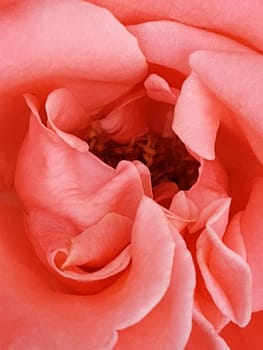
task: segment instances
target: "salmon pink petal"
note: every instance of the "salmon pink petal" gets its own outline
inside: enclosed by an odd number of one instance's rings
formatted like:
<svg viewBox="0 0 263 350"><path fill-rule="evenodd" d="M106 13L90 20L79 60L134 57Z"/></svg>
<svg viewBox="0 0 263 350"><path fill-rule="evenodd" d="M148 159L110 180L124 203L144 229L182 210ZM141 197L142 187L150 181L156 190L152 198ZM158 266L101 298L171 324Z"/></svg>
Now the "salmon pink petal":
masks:
<svg viewBox="0 0 263 350"><path fill-rule="evenodd" d="M123 249L129 244L131 237L132 221L128 218L115 213L108 213L96 224L87 228L84 232L77 236L72 238L68 256L62 267L64 268L73 265L86 265L89 267L101 267L108 263Z"/></svg>
<svg viewBox="0 0 263 350"><path fill-rule="evenodd" d="M48 96L45 105L45 109L47 114L48 124L51 128L57 132L62 131L62 136L64 133L70 133L75 135L81 137L86 128L87 129L91 122L91 119L89 115L80 104L73 96L68 89L63 88L52 91Z"/></svg>
<svg viewBox="0 0 263 350"><path fill-rule="evenodd" d="M262 261L263 247L262 236L262 232L261 228L263 223L263 216L262 212L263 208L263 178L258 178L254 183L254 185L247 206L242 214L241 219L240 226L241 232L243 237L247 255L247 260L252 272L253 282L253 294L252 298L253 304L253 311L258 311L262 309L263 305L263 269L261 261Z"/></svg>
<svg viewBox="0 0 263 350"><path fill-rule="evenodd" d="M114 283L128 266L131 260L130 247L128 246L120 252L120 253L104 266L96 268L85 264L78 266L74 265L74 261L67 260L67 254L66 249L57 249L48 256L48 263L51 268L57 275L63 283L69 287L71 291L87 295L99 293Z"/></svg>
<svg viewBox="0 0 263 350"><path fill-rule="evenodd" d="M144 77L146 69L145 59L138 46L136 39L106 10L81 1L52 1L36 2L31 0L24 2L6 2L1 5L1 13L0 28L1 36L0 49L1 55L0 62L0 72L1 76L0 87L1 98L0 105L1 114L0 119L1 126L0 149L0 186L9 188L13 182L15 164L18 151L27 129L28 111L24 103L22 95L27 92L39 95L43 101L48 93L59 86L68 87L73 94L90 110L100 108L125 92Z"/></svg>
<svg viewBox="0 0 263 350"><path fill-rule="evenodd" d="M144 83L144 84L147 94L151 99L162 102L172 104L174 105L179 95L180 91L177 89L170 87L166 80L156 74L152 74L147 77L147 78Z"/></svg>
<svg viewBox="0 0 263 350"><path fill-rule="evenodd" d="M234 113L235 123L240 125L258 159L263 163L263 152L261 147L263 140L263 122L260 117L263 105L260 95L263 84L263 68L262 57L258 54L206 52L195 52L191 58L191 65L193 69L200 78L216 96L224 102Z"/></svg>
<svg viewBox="0 0 263 350"><path fill-rule="evenodd" d="M241 350L239 349L250 350L261 349L263 346L262 325L263 319L263 312L252 313L252 318L247 326L243 328L238 327L232 323L230 323L225 327L221 333L221 335L227 342L231 348L231 350Z"/></svg>
<svg viewBox="0 0 263 350"><path fill-rule="evenodd" d="M173 228L173 235L176 246L173 266L173 270L170 285L166 293L160 302L142 321L135 325L120 332L117 344L116 349L139 349L143 345L147 349L183 349L188 339L191 330L192 318L193 294L195 283L195 273L191 255L187 250L184 242L180 234Z"/></svg>
<svg viewBox="0 0 263 350"><path fill-rule="evenodd" d="M99 121L100 128L104 131L109 135L111 139L119 143L127 143L136 137L145 134L147 130L148 113L149 103L144 91L139 91L123 100L111 113L104 118Z"/></svg>
<svg viewBox="0 0 263 350"><path fill-rule="evenodd" d="M206 159L211 160L215 158L215 146L216 134L218 129L221 116L225 111L225 109L222 105L201 82L196 75L192 74L184 83L175 108L174 117L172 128L186 146L193 152L199 156Z"/></svg>
<svg viewBox="0 0 263 350"><path fill-rule="evenodd" d="M5 90L9 87L35 79L40 76L49 76L50 83L57 81L60 76L64 77L64 82L71 77L71 81L85 79L95 81L118 82L124 85L134 84L142 77L146 69L145 60L133 36L105 9L83 2L76 3L69 0L64 2L48 0L40 3L30 1L8 9L8 16L3 16L1 23L1 31L3 35L1 42L1 52L8 53L8 60L2 55L1 60L1 85L5 85ZM16 64L19 56L19 65ZM27 45L30 37L30 45ZM49 31L46 30L48 24ZM41 80L41 85L45 81ZM11 25L14 21L15 26ZM19 41L17 36L19 32Z"/></svg>
<svg viewBox="0 0 263 350"><path fill-rule="evenodd" d="M211 324L203 315L197 308L194 308L193 314L193 318L192 331L188 343L184 350L196 350L202 343L202 350L230 350L230 349L223 339L217 333Z"/></svg>
<svg viewBox="0 0 263 350"><path fill-rule="evenodd" d="M200 29L182 24L182 23L170 21L154 21L139 24L132 26L128 26L128 30L137 38L141 49L145 56L148 62L172 68L186 75L188 75L191 71L188 60L191 53L197 50L212 50L223 51L246 52L253 52L250 49L226 37Z"/></svg>
<svg viewBox="0 0 263 350"><path fill-rule="evenodd" d="M128 24L144 22L156 19L171 19L196 26L213 30L241 40L247 42L256 47L263 49L263 40L262 42L263 33L261 29L261 21L263 10L262 2L259 0L243 0L241 6L239 0L228 0L221 3L215 0L208 1L204 0L177 0L176 3L172 0L168 0L164 1L160 0L155 1L151 0L146 0L142 2L139 0L132 0L134 1L125 0L120 3L119 0L90 0L88 1L109 8L114 15L122 21Z"/></svg>
<svg viewBox="0 0 263 350"><path fill-rule="evenodd" d="M207 288L219 310L240 326L244 326L249 322L251 311L251 295L252 281L250 269L246 262L240 256L230 249L222 242L221 238L225 231L228 217L230 202L226 200L221 207L207 222L206 227L198 239L197 244L197 258L199 266Z"/></svg>

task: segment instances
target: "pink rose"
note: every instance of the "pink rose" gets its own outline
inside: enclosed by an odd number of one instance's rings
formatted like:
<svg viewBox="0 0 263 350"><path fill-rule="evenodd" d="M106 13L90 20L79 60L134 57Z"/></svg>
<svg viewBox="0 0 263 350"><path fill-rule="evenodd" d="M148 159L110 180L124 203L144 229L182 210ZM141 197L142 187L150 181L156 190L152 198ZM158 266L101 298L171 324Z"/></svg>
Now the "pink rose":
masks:
<svg viewBox="0 0 263 350"><path fill-rule="evenodd" d="M263 6L259 0L227 1L220 4L216 0L142 1L75 1L71 0L21 1L4 0L1 4L1 59L0 103L1 119L0 157L1 185L1 262L2 286L0 294L1 316L1 349L155 349L218 350L261 349L263 345L261 332L263 301L263 280L261 227L263 223L263 126L261 93L263 85L263 31L261 24Z"/></svg>

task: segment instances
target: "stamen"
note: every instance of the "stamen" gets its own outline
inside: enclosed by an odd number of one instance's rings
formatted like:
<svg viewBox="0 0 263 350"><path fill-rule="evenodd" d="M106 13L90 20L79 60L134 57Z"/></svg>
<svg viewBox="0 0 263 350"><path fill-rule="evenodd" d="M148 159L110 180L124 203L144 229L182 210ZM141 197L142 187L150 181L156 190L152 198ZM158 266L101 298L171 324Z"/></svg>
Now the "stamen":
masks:
<svg viewBox="0 0 263 350"><path fill-rule="evenodd" d="M129 161L138 160L144 163L150 170L153 187L163 182L175 182L181 190L187 190L196 182L198 175L198 170L200 163L191 156L187 151L184 145L176 135L168 138L163 138L150 132L142 136L132 140L127 144L120 144L112 140L99 129L92 129L88 135L87 142L89 143L90 151L107 164L115 168L121 160L127 160Z"/></svg>

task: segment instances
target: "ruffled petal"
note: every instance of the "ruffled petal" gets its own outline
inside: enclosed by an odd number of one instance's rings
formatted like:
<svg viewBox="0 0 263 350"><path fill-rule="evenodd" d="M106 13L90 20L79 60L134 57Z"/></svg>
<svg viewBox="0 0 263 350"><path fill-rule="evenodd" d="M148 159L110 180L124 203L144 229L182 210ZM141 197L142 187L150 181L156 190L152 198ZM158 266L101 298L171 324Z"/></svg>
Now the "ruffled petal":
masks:
<svg viewBox="0 0 263 350"><path fill-rule="evenodd" d="M145 81L144 84L147 94L151 99L165 103L169 103L174 105L180 93L181 92L177 89L170 87L166 80L158 75L156 74L150 74Z"/></svg>
<svg viewBox="0 0 263 350"><path fill-rule="evenodd" d="M221 239L225 231L226 224L227 224L230 201L226 199L214 214L208 221L206 225L206 229L202 232L197 242L197 258L199 266L207 288L220 311L241 327L246 325L250 319L251 309L251 299L252 281L250 269L246 262L237 254L225 246Z"/></svg>

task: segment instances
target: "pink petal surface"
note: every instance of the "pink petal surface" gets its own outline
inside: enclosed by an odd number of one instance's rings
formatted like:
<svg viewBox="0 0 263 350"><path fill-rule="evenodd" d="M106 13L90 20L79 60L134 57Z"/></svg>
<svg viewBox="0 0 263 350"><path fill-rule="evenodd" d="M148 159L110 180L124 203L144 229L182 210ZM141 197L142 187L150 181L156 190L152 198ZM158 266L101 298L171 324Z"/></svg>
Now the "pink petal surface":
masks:
<svg viewBox="0 0 263 350"><path fill-rule="evenodd" d="M91 267L97 267L105 265L110 261L123 249L130 243L132 226L132 221L126 217L113 213L108 213L95 225L91 226L79 235L73 238L72 237L69 254L66 261L64 262L63 267L73 265L81 265L85 264Z"/></svg>
<svg viewBox="0 0 263 350"><path fill-rule="evenodd" d="M26 223L34 246L42 260L51 262L49 256L54 250L67 248L69 239L94 224L110 211L134 219L138 204L144 192L143 183L149 193L147 178L144 168L137 171L138 167L130 162L121 162L115 170L100 161L86 149L80 151L66 143L53 131L48 129L40 122L36 106L32 105L32 115L30 121L30 128L19 157L16 174L16 187L26 211Z"/></svg>
<svg viewBox="0 0 263 350"><path fill-rule="evenodd" d="M1 19L0 23L1 39L0 45L1 57L1 75L0 90L1 94L0 111L1 128L0 149L0 178L2 187L11 186L18 149L25 134L27 126L28 112L23 100L22 94L29 92L34 93L44 99L49 91L60 86L69 87L71 91L89 110L100 107L124 93L140 80L145 74L146 67L145 60L133 36L108 12L100 8L87 3L67 0L68 1L48 1L42 2L28 1L8 3L1 3Z"/></svg>
<svg viewBox="0 0 263 350"><path fill-rule="evenodd" d="M235 114L235 123L241 127L258 159L263 163L263 153L262 149L263 133L263 123L260 117L263 106L261 96L261 92L263 84L263 68L262 57L257 54L251 54L204 52L197 52L192 55L191 60L191 65L194 71L210 90L230 108Z"/></svg>
<svg viewBox="0 0 263 350"><path fill-rule="evenodd" d="M5 288L1 288L1 306L0 321L2 332L0 342L1 348L37 348L41 350L49 348L70 350L74 347L81 349L111 349L117 340L115 330L128 327L137 322L157 304L165 293L169 284L174 252L174 245L170 230L160 209L149 199L145 199L140 205L133 233L132 248L133 263L125 278L120 279L111 287L99 295L93 296L84 296L68 295L39 263L31 249L24 234L20 208L11 201L1 202L1 255L1 279L5 281Z"/></svg>
<svg viewBox="0 0 263 350"><path fill-rule="evenodd" d="M199 266L207 288L211 295L215 303L221 312L226 315L234 322L242 326L246 325L250 319L251 307L251 295L252 281L250 269L245 260L224 245L221 238L224 233L228 218L230 202L226 199L214 214L208 221L206 225L206 229L202 232L197 242L197 258Z"/></svg>
<svg viewBox="0 0 263 350"><path fill-rule="evenodd" d="M173 270L170 285L164 297L161 301L143 321L119 333L119 338L117 345L114 349L137 349L142 348L142 344L145 349L162 349L166 350L173 349L183 349L188 339L191 329L192 320L193 292L195 284L195 273L191 257L180 234L174 229L172 229L174 240L176 245L173 266Z"/></svg>
<svg viewBox="0 0 263 350"><path fill-rule="evenodd" d="M95 3L110 9L115 16L127 24L143 22L155 19L171 19L196 26L209 29L226 34L227 36L240 38L241 40L249 43L253 46L263 49L261 22L263 11L262 1L258 0L242 0L241 4L239 0L227 0L220 4L217 0L212 0L208 2L205 0L175 0L168 0L164 2L160 0L155 1L151 0L147 0L143 2L136 0L131 1L125 0L120 3L119 0L89 0L89 2Z"/></svg>
<svg viewBox="0 0 263 350"><path fill-rule="evenodd" d="M262 219L263 217L262 212L263 204L262 200L263 188L263 178L259 178L255 181L247 206L241 216L240 225L240 230L243 237L247 255L247 260L252 272L253 283L252 296L252 305L253 311L258 311L262 309L263 305L263 276L262 257L263 251L262 228Z"/></svg>
<svg viewBox="0 0 263 350"><path fill-rule="evenodd" d="M233 51L236 52L253 52L250 49L228 38L207 31L182 24L182 23L170 21L154 21L140 24L133 26L128 26L128 30L137 38L142 51L149 62L175 69L180 72L188 75L191 71L188 60L190 54L197 50Z"/></svg>
<svg viewBox="0 0 263 350"><path fill-rule="evenodd" d="M221 116L225 111L225 109L195 75L193 74L188 77L183 86L175 108L173 124L172 127L175 132L189 149L199 156L206 159L211 160L215 158L215 146L216 134L218 129Z"/></svg>
<svg viewBox="0 0 263 350"><path fill-rule="evenodd" d="M148 95L151 99L166 103L175 104L179 95L180 91L177 89L170 87L166 80L156 74L150 74L146 79L144 83L145 88Z"/></svg>
<svg viewBox="0 0 263 350"><path fill-rule="evenodd" d="M198 308L194 308L193 315L193 322L191 335L185 350L195 350L199 348L202 343L202 350L230 350L230 349L223 339L217 333L213 327L209 322L202 314Z"/></svg>

